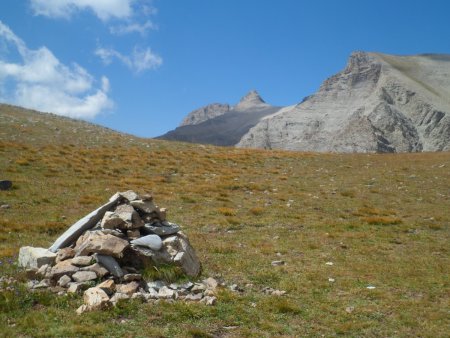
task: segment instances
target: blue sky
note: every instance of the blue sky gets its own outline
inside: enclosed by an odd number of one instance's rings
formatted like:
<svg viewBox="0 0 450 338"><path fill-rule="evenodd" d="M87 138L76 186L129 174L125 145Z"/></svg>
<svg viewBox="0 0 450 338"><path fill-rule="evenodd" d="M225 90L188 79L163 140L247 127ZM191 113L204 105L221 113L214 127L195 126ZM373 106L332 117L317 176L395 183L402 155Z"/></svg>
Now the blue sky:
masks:
<svg viewBox="0 0 450 338"><path fill-rule="evenodd" d="M87 120L121 131L145 137L154 137L176 127L188 112L206 104L216 102L234 104L251 89L256 89L267 102L276 105L288 105L296 103L317 90L321 82L344 67L350 53L356 50L375 51L393 54L450 53L450 0L379 0L375 1L347 0L144 0L1 0L0 5L0 101Z"/></svg>

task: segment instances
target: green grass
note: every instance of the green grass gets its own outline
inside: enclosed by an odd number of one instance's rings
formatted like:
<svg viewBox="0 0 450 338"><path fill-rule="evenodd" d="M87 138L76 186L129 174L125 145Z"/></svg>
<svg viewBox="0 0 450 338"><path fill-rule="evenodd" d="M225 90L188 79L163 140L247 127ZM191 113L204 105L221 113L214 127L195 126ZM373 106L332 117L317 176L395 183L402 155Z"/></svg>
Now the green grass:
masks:
<svg viewBox="0 0 450 338"><path fill-rule="evenodd" d="M0 204L9 203L10 209L0 209L0 275L13 276L20 281L15 291L0 292L0 336L58 337L62 336L245 337L351 336L448 337L449 317L449 298L450 153L336 155L236 149L139 139L70 120L8 109L0 106L0 178L14 181L14 189L0 192ZM80 296L60 297L47 293L30 293L22 286L25 276L13 263L21 245L48 246L64 229L108 199L115 192L129 189L153 193L157 204L169 208L168 219L181 225L188 235L202 262L204 276L216 276L245 288L242 294L221 289L216 307L179 303L142 304L138 301L126 302L113 309L76 316L75 309L83 302ZM174 280L178 275L176 271L163 267L158 271L147 271L149 276ZM262 294L264 286L286 291L282 298ZM273 267L271 261L281 259L287 264ZM354 312L346 313L346 307L354 306Z"/></svg>

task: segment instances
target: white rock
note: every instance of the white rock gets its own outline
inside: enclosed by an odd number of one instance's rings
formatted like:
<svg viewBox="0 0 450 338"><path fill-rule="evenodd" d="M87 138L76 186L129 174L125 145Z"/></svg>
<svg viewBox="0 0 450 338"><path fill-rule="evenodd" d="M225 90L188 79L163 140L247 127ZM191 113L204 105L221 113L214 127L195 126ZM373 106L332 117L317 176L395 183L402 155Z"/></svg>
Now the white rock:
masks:
<svg viewBox="0 0 450 338"><path fill-rule="evenodd" d="M167 287L168 286L163 286L158 292L158 298L163 299L169 299L174 298L175 294L175 291Z"/></svg>
<svg viewBox="0 0 450 338"><path fill-rule="evenodd" d="M38 269L45 264L52 265L54 264L56 258L56 254L48 250L49 249L34 247L26 246L20 248L18 262L19 266L29 269Z"/></svg>
<svg viewBox="0 0 450 338"><path fill-rule="evenodd" d="M285 265L285 262L282 260L274 260L276 261L272 261L271 264L273 266L278 266Z"/></svg>
<svg viewBox="0 0 450 338"><path fill-rule="evenodd" d="M156 251L160 250L163 244L161 238L157 235L147 235L131 241L130 244L135 245L144 246Z"/></svg>
<svg viewBox="0 0 450 338"><path fill-rule="evenodd" d="M89 310L103 309L109 306L110 304L109 298L107 294L101 289L97 287L92 287L85 291L83 296L84 302L87 306Z"/></svg>
<svg viewBox="0 0 450 338"><path fill-rule="evenodd" d="M158 299L158 291L152 288L148 288L148 290L144 295L145 299L148 301L152 299Z"/></svg>
<svg viewBox="0 0 450 338"><path fill-rule="evenodd" d="M152 281L147 283L148 290L149 289L155 289L157 291L167 285L162 281L158 280L156 281Z"/></svg>

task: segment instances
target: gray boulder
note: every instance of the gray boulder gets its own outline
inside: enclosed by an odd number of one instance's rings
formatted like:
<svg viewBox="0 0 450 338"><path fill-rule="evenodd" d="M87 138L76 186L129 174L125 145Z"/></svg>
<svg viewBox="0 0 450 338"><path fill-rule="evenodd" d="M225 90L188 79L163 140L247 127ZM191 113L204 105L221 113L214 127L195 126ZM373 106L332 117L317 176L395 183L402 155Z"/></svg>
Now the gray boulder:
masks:
<svg viewBox="0 0 450 338"><path fill-rule="evenodd" d="M107 269L111 274L112 275L116 277L121 278L124 276L124 273L118 262L112 257L110 256L98 254L94 254L93 256L96 261Z"/></svg>
<svg viewBox="0 0 450 338"><path fill-rule="evenodd" d="M26 246L20 248L19 253L18 263L20 267L23 267L27 269L33 269L37 270L38 269L45 264L52 265L54 264L56 258L56 254L44 248L41 248Z"/></svg>
<svg viewBox="0 0 450 338"><path fill-rule="evenodd" d="M106 235L99 231L93 231L91 232L87 232L78 239L75 248L76 256L86 256L93 253L97 253L106 255L110 255L116 257L121 257L123 252L125 248L129 246L128 241L117 237L113 235L106 234Z"/></svg>

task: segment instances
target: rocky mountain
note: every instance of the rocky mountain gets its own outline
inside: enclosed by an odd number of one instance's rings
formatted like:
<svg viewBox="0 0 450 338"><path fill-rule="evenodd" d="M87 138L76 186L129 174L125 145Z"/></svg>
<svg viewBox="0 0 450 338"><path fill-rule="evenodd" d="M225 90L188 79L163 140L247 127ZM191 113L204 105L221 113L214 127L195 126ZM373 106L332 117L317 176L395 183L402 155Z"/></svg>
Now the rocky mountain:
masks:
<svg viewBox="0 0 450 338"><path fill-rule="evenodd" d="M256 91L251 91L241 99L237 105L231 106L224 104L215 104L206 106L192 112L186 117L178 128L159 137L161 139L226 146L232 146L237 144L246 133L266 116L271 115L279 111L281 107L272 106L264 102L264 101Z"/></svg>
<svg viewBox="0 0 450 338"><path fill-rule="evenodd" d="M324 82L318 92L292 108L265 118L252 128L236 145L240 147L271 148L308 151L357 152L405 152L450 150L450 55L395 56L377 53L356 52L352 54L346 68Z"/></svg>
<svg viewBox="0 0 450 338"><path fill-rule="evenodd" d="M264 102L256 92L250 92L235 106L226 111L220 110L221 106L208 106L204 108L208 113L190 113L199 117L193 121L202 121L196 124L183 122L183 126L162 136L161 138L184 141L243 147L329 152L400 152L441 151L450 150L450 55L426 54L411 56L397 56L378 53L356 52L351 55L345 69L324 81L317 93L306 98L300 103L287 107L273 107Z"/></svg>
<svg viewBox="0 0 450 338"><path fill-rule="evenodd" d="M185 118L180 125L181 126L191 125L195 125L218 116L222 115L226 113L230 110L230 105L227 104L213 103L195 110L188 114Z"/></svg>

